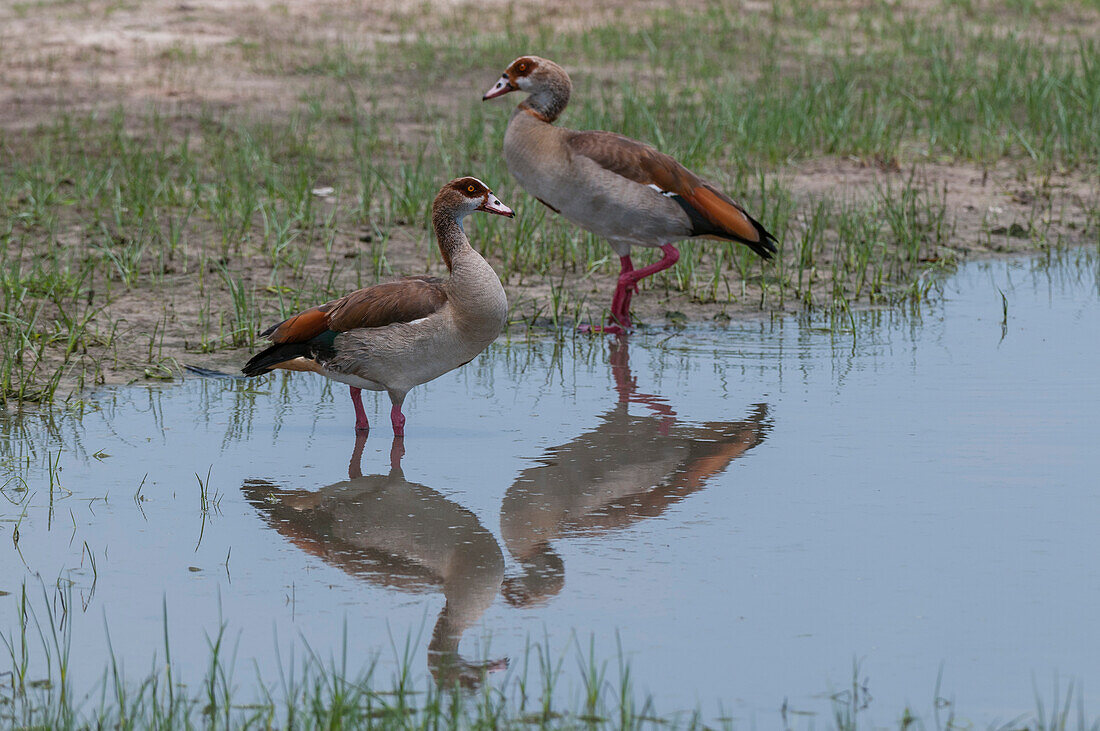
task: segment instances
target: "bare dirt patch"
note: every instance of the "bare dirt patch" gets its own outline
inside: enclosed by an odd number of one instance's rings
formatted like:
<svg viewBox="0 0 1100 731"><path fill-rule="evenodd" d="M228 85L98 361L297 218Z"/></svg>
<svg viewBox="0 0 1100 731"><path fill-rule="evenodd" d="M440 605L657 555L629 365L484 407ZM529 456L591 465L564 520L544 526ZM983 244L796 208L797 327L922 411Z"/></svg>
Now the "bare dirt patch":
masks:
<svg viewBox="0 0 1100 731"><path fill-rule="evenodd" d="M950 249L963 257L1018 253L1036 249L1036 243L1059 246L1087 243L1086 230L1091 225L1090 212L1096 211L1100 196L1095 180L1083 173L1035 173L1007 162L985 167L962 163L912 165L903 169L895 163L886 165L850 159L822 159L795 168L788 180L792 190L806 201L826 197L865 200L875 192L904 184L907 179L914 180L941 197L953 231Z"/></svg>
<svg viewBox="0 0 1100 731"><path fill-rule="evenodd" d="M134 0L62 0L58 2L20 2L0 4L0 128L29 127L49 119L54 112L87 112L121 105L137 109L151 104L176 106L229 105L254 112L286 113L302 94L328 81L288 72L315 60L319 46L340 46L359 54L420 35L452 33L457 19L476 14L480 30L493 31L534 22L559 31L580 30L613 20L645 17L645 12L668 5L657 0L635 3L620 0L596 5L576 0L546 4L494 0L479 3L457 0L430 5L406 0Z"/></svg>

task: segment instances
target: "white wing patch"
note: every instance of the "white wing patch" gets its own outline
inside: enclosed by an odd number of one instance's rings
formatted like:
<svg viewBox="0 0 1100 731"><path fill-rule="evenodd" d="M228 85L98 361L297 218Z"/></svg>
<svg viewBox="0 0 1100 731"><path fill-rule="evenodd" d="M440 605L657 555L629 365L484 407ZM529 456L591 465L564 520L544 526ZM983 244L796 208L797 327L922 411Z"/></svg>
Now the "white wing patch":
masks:
<svg viewBox="0 0 1100 731"><path fill-rule="evenodd" d="M675 193L661 189L661 188L654 184L650 183L647 187L649 187L654 190L658 192L662 195L666 197L674 197Z"/></svg>

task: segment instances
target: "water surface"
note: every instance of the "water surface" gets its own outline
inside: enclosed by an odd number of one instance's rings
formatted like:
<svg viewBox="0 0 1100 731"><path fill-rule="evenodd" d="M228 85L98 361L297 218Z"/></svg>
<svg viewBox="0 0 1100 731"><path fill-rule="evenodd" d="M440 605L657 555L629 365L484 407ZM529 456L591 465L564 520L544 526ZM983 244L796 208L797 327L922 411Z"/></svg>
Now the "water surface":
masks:
<svg viewBox="0 0 1100 731"><path fill-rule="evenodd" d="M545 642L572 666L578 651L629 661L635 686L666 711L693 708L773 727L785 700L789 710L828 713L828 691L850 685L854 660L871 696L867 714L890 724L906 704L928 713L942 667L941 694L978 723L1010 718L1033 707L1033 677L1044 689L1056 675L1097 687L1095 609L1100 606L1099 451L1100 276L1095 255L1077 252L1055 262L1009 261L967 265L947 281L936 301L916 309L856 313L852 329L805 317L737 323L722 328L640 333L630 338L499 343L467 367L414 391L406 402L407 438L392 444L385 398L367 402L373 433L357 440L347 390L301 373L261 380L193 379L169 388L111 388L54 415L0 416L0 463L6 473L0 514L0 632L11 635L21 585L37 596L71 585L72 666L92 686L105 668L108 644L136 677L162 655L165 606L173 659L187 676L200 678L210 657L206 639L224 622L236 650L239 687L306 643L322 658L347 652L351 666L377 661L383 676L407 661L416 675L476 685L520 672L531 642Z"/></svg>

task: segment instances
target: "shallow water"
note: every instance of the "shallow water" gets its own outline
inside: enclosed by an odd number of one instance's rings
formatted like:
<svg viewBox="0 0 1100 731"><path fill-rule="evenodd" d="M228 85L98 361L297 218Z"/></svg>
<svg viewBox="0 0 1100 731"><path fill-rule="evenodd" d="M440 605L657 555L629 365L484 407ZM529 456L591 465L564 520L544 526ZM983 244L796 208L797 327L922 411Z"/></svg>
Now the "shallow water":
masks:
<svg viewBox="0 0 1100 731"><path fill-rule="evenodd" d="M1033 680L1044 690L1055 677L1084 681L1086 708L1097 708L1096 609L1100 604L1099 532L1100 276L1095 255L1078 252L1057 262L1009 261L966 265L923 310L856 313L853 330L793 319L733 324L726 328L637 334L629 339L498 344L469 366L412 392L403 454L391 444L387 401L366 399L374 431L357 441L347 392L303 373L261 381L193 378L176 387L111 389L64 413L0 417L0 463L7 475L0 505L0 627L10 636L22 583L37 597L71 581L72 669L92 686L107 664L107 640L134 677L148 671L162 652L165 605L173 660L191 678L200 678L210 657L207 642L224 619L237 657L239 686L247 688L255 666L271 671L303 638L320 657L339 656L346 643L351 668L376 658L385 676L408 654L414 674L473 680L488 668L492 684L522 669L529 642L546 642L571 665L594 644L596 658L626 656L637 690L653 695L661 712L692 708L774 727L784 701L791 711L829 713L828 691L849 687L855 660L876 720L892 723L906 704L928 713L942 667L941 691L965 716L983 723L1033 709Z"/></svg>

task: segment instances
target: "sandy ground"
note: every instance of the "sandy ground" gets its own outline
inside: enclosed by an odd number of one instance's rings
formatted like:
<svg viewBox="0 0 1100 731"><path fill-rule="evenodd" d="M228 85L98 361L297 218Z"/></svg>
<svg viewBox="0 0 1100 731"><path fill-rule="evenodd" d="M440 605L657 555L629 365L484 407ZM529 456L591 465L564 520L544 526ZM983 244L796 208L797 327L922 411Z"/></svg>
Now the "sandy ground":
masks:
<svg viewBox="0 0 1100 731"><path fill-rule="evenodd" d="M627 5L632 12L670 5L658 1L600 3L597 9L587 2L517 3L506 0L413 2L409 0L284 0L57 0L38 3L0 3L0 127L34 126L58 110L83 112L122 104L137 109L153 104L166 110L205 105L212 108L242 108L254 113L287 113L287 101L318 82L314 79L258 71L250 60L255 49L278 49L285 62L321 43L339 43L355 49L370 49L437 28L441 34L448 15L472 13L486 16L485 28L500 27L506 22L520 23L537 12L540 20L562 29L581 29L621 15Z"/></svg>

